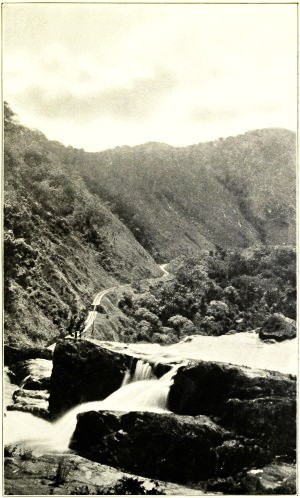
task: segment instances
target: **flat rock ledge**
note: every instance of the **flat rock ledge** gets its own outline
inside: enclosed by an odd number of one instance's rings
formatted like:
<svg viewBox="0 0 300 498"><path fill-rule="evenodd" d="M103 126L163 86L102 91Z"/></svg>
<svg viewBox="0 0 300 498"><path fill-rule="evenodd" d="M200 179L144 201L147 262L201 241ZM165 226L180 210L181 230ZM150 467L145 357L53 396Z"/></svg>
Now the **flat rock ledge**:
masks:
<svg viewBox="0 0 300 498"><path fill-rule="evenodd" d="M128 494L135 495L159 494L164 495L193 495L197 496L205 494L202 489L194 489L176 484L147 479L133 474L123 472L112 467L94 462L72 453L36 455L34 450L27 446L18 444L5 447L4 469L5 483L5 495L12 495L122 495Z"/></svg>

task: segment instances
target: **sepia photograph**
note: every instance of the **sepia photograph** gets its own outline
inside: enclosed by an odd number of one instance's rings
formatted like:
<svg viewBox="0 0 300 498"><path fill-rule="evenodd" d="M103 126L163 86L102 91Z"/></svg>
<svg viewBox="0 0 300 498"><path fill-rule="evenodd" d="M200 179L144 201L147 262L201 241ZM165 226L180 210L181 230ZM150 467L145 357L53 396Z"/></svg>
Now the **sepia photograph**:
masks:
<svg viewBox="0 0 300 498"><path fill-rule="evenodd" d="M296 259L298 12L298 3L134 3L2 2L2 96L3 130L2 170L3 384L3 495L49 496L54 495L169 495L174 496L297 495L297 381L298 367Z"/></svg>

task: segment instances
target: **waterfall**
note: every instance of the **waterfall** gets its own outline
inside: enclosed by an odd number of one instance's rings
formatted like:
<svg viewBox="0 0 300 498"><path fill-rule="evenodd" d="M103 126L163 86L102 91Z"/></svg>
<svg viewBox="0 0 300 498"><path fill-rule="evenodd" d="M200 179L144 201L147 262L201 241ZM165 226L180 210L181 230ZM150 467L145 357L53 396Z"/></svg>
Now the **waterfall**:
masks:
<svg viewBox="0 0 300 498"><path fill-rule="evenodd" d="M116 391L103 400L84 403L73 408L54 423L47 422L27 413L13 412L8 412L4 422L4 434L5 444L7 444L21 440L30 442L31 447L35 447L37 451L66 451L75 428L78 414L92 410L97 411L104 410L124 412L137 411L146 411L162 413L168 412L167 404L170 387L173 382L173 377L178 367L177 365L159 379L155 378L151 366L147 363L139 360L136 365L133 375L129 376L127 371L125 374L122 386ZM15 429L18 424L18 430Z"/></svg>
<svg viewBox="0 0 300 498"><path fill-rule="evenodd" d="M149 363L142 360L138 360L136 364L135 370L133 376L131 380L131 382L135 382L148 379L155 378L151 365Z"/></svg>

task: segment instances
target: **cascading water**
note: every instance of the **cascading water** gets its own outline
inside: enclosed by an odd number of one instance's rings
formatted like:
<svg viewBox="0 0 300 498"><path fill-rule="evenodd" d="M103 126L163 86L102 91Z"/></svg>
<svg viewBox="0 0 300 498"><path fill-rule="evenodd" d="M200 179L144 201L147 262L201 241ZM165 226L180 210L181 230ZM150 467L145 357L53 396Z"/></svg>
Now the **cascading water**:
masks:
<svg viewBox="0 0 300 498"><path fill-rule="evenodd" d="M143 380L150 379L155 377L153 370L150 364L149 363L142 360L138 360L136 364L135 370L132 378L132 382L137 382L141 380Z"/></svg>
<svg viewBox="0 0 300 498"><path fill-rule="evenodd" d="M125 375L126 383L104 400L88 402L77 406L68 412L54 423L47 422L27 413L13 412L8 412L4 424L4 433L5 445L17 441L26 441L30 442L31 447L35 447L39 450L62 451L66 451L76 426L77 415L81 412L107 410L126 412L133 411L138 411L167 412L167 403L169 391L178 366L173 367L172 369L159 379L155 378L154 374L151 367L148 363L139 360L136 365L135 371L132 376Z"/></svg>

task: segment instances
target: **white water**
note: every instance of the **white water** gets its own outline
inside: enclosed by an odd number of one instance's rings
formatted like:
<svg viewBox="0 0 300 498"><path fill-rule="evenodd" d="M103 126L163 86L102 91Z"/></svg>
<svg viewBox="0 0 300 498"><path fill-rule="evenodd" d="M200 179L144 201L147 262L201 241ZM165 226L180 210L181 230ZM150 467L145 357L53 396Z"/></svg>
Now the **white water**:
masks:
<svg viewBox="0 0 300 498"><path fill-rule="evenodd" d="M282 342L270 344L260 340L258 334L251 332L245 332L216 337L210 336L192 336L188 338L189 342L185 341L168 346L162 346L158 344L133 344L125 345L127 353L130 351L151 361L165 362L183 360L181 359L212 361L230 363L241 366L278 371L282 373L288 373L296 375L298 368L298 346L297 339L287 340Z"/></svg>
<svg viewBox="0 0 300 498"><path fill-rule="evenodd" d="M51 423L27 413L17 412L7 412L4 421L4 439L5 445L19 441L25 441L30 442L31 447L35 447L39 451L49 450L54 451L66 451L76 426L77 414L93 410L97 411L102 410L109 410L125 412L138 411L167 412L167 400L170 387L173 381L172 378L176 371L176 366L165 375L159 379L148 377L154 377L150 364L140 361L136 365L137 375L138 379L145 375L144 380L135 381L135 373L133 376L132 382L122 386L104 400L100 401L93 401L77 406L68 412L57 421L55 423Z"/></svg>
<svg viewBox="0 0 300 498"><path fill-rule="evenodd" d="M136 365L134 374L132 378L132 382L136 382L142 380L150 379L155 377L151 366L150 364L142 360L138 360Z"/></svg>
<svg viewBox="0 0 300 498"><path fill-rule="evenodd" d="M4 418L4 444L24 440L55 450L66 450L75 427L77 414L83 412L92 410L139 411L154 411L161 412L166 411L167 399L174 371L169 372L159 380L155 379L151 367L146 361L157 362L165 362L176 361L181 363L185 360L198 360L217 361L255 368L274 370L279 372L296 374L298 366L297 359L297 339L289 340L279 343L269 344L260 340L257 334L248 332L231 335L227 335L219 337L203 336L194 336L183 342L169 346L162 346L155 344L135 344L129 345L111 344L111 348L126 348L126 351L144 355L145 361L138 360L134 374L126 372L121 388L102 401L89 402L76 407L62 417L57 423L52 424L30 414L19 412L7 412ZM10 386L4 390L8 399L12 393L19 386Z"/></svg>

